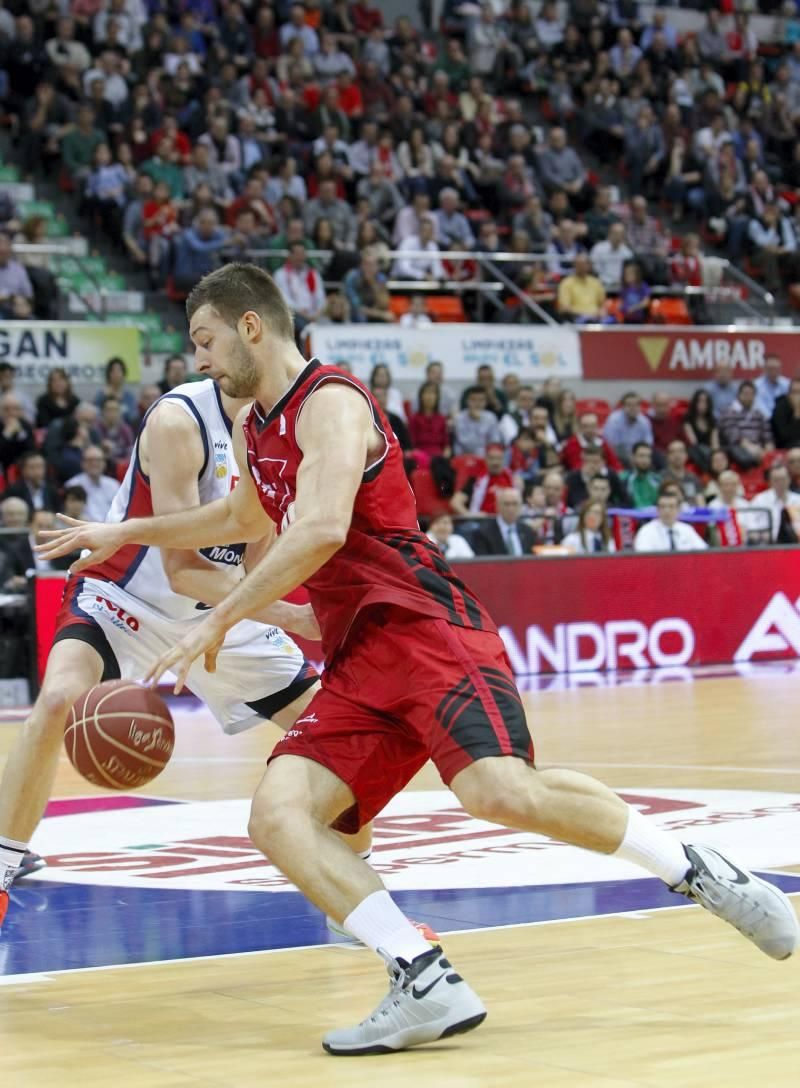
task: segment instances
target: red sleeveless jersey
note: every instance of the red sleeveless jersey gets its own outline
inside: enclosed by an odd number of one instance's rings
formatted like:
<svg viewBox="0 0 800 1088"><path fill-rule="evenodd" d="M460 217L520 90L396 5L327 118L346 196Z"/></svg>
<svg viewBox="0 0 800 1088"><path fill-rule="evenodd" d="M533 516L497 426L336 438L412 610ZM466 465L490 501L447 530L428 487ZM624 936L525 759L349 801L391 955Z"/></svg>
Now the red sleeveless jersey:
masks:
<svg viewBox="0 0 800 1088"><path fill-rule="evenodd" d="M303 455L296 441L295 426L306 401L321 385L335 381L355 389L368 400L376 429L385 437L385 448L366 469L356 496L351 524L345 543L305 584L321 628L324 657L328 662L344 640L358 612L370 604L390 603L467 628L496 632L495 626L473 594L453 572L434 543L419 529L414 496L407 478L401 448L385 416L364 385L343 370L312 360L268 415L255 403L244 425L249 469L264 509L280 532L292 522L297 474Z"/></svg>

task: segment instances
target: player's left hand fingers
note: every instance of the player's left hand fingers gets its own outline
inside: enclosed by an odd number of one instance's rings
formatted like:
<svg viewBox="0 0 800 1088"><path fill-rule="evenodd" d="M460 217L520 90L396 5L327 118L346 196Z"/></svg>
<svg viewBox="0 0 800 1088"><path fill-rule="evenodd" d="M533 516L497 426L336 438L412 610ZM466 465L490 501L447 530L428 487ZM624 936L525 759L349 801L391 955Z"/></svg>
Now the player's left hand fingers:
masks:
<svg viewBox="0 0 800 1088"><path fill-rule="evenodd" d="M156 687L164 673L170 670L180 657L181 649L177 646L171 649L161 656L153 665L147 673L144 679L146 684L151 687Z"/></svg>
<svg viewBox="0 0 800 1088"><path fill-rule="evenodd" d="M175 670L176 674L176 681L172 692L176 695L180 694L185 685L193 659L188 653L184 653L181 658L178 668Z"/></svg>
<svg viewBox="0 0 800 1088"><path fill-rule="evenodd" d="M212 645L206 650L204 660L204 666L206 671L212 673L216 671L217 658L220 650L223 644L224 639L220 639Z"/></svg>

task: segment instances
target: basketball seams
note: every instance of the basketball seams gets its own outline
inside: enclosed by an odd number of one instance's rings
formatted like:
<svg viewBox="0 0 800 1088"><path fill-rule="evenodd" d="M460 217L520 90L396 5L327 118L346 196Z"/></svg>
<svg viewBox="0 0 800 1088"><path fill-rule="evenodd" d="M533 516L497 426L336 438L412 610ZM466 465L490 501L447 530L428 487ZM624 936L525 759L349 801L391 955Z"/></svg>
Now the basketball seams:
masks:
<svg viewBox="0 0 800 1088"><path fill-rule="evenodd" d="M124 744L106 732L98 720L94 718L90 719L94 728L99 736L108 744L122 751L136 756L136 758L155 767L163 768L168 761L174 749L174 739L169 753L163 761L155 760L131 746ZM157 722L162 725L172 726L171 720L159 715L143 715L131 711L121 712L107 712L102 715L103 719L113 718L132 719L138 723L142 721ZM83 718L77 723L79 727L86 728L87 719ZM174 727L172 730L174 738Z"/></svg>
<svg viewBox="0 0 800 1088"><path fill-rule="evenodd" d="M122 743L104 731L100 724L96 721L95 728L98 734L106 743L123 752L136 757L136 759L153 767L157 767L162 770L170 758L171 752L161 761L155 760L141 752L134 747Z"/></svg>
<svg viewBox="0 0 800 1088"><path fill-rule="evenodd" d="M150 713L141 713L135 710L106 711L102 714L102 718L107 719L112 718L135 719L138 721L155 721L165 723L169 723L170 719L158 714ZM85 720L82 717L79 721ZM91 714L88 719L91 720Z"/></svg>
<svg viewBox="0 0 800 1088"><path fill-rule="evenodd" d="M101 777L111 784L113 788L117 788L117 784L99 763L92 748L87 727L87 721L85 717L82 720L83 741L85 750Z"/></svg>

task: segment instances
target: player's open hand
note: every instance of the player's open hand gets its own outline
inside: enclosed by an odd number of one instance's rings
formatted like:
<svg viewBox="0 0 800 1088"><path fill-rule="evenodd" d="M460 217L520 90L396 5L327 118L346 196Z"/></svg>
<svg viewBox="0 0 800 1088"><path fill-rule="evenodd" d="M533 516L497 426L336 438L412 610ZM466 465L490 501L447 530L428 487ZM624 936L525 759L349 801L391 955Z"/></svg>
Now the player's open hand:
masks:
<svg viewBox="0 0 800 1088"><path fill-rule="evenodd" d="M64 528L40 531L39 538L45 542L35 545L34 549L41 559L50 560L78 551L87 553L79 558L71 567L71 573L75 574L88 567L102 562L114 555L127 541L125 533L124 523L102 523L84 522L59 514L59 519L66 524Z"/></svg>
<svg viewBox="0 0 800 1088"><path fill-rule="evenodd" d="M145 676L145 682L154 688L166 671L173 671L176 677L174 693L179 694L185 685L191 665L200 657L204 656L204 666L207 672L215 672L217 656L225 638L226 630L216 619L212 611L208 616L173 647L162 655Z"/></svg>

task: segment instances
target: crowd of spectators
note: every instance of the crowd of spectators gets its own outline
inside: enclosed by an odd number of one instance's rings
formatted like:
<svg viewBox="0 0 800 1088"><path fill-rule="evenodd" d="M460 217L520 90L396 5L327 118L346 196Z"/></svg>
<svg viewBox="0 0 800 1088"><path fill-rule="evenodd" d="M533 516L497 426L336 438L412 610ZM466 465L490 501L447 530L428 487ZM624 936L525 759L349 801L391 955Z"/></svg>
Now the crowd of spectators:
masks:
<svg viewBox="0 0 800 1088"><path fill-rule="evenodd" d="M11 5L0 21L0 82L19 160L27 175L58 175L62 189L73 194L91 237L111 240L151 281L178 298L217 263L253 253L275 271L303 326L310 321L395 321L385 287L387 276L417 284L475 280L481 273L475 260L442 256L448 250L484 253L523 293L572 320L647 321L655 287L702 285L701 235L776 289L800 277L794 210L800 190L800 44L786 44L764 59L744 13L724 17L712 9L701 32L678 36L660 9L646 26L637 0L575 0L566 6L522 0L446 1L441 27L417 28L406 14L388 24L377 0L274 0L171 3L166 0L90 0L57 5ZM511 291L498 320L537 320ZM674 239L670 222L695 219L698 233Z"/></svg>
<svg viewBox="0 0 800 1088"><path fill-rule="evenodd" d="M78 399L63 368L50 370L44 391L33 400L17 384L13 365L0 361L0 527L15 533L0 535L0 593L14 593L25 587L28 572L50 567L31 550L39 532L52 527L57 513L88 520L105 519L129 462L137 430L146 411L158 396L186 380L187 370L183 356L174 356L166 362L162 382L134 390L128 383L125 363L114 357L106 365L106 382L91 401ZM59 569L70 564L54 564Z"/></svg>
<svg viewBox="0 0 800 1088"><path fill-rule="evenodd" d="M368 383L400 442L423 522L449 557L501 554L524 556L546 551L685 550L714 546L800 542L800 378L785 377L778 357L771 355L759 379L736 382L728 365L718 365L713 378L683 401L658 391L647 404L632 390L614 407L596 398L580 398L554 378L535 388L509 372L498 386L492 367L480 366L474 383L455 394L439 361L428 364L424 382L409 401L400 394L386 365L376 365ZM0 535L0 590L13 591L28 570L41 566L29 545L58 511L95 521L105 518L131 458L135 434L147 410L160 395L191 378L183 356L175 355L165 361L163 379L157 384L130 387L122 359L108 360L104 384L90 401L78 399L64 370L51 369L44 391L33 401L17 386L13 366L0 362L0 528L29 529L28 543Z"/></svg>
<svg viewBox="0 0 800 1088"><path fill-rule="evenodd" d="M634 391L625 394L615 408L593 397L580 401L553 378L536 390L509 373L498 388L491 367L480 367L475 381L457 400L445 399L442 364L431 363L414 403L396 404L390 418L402 444L422 515L431 517L430 533L452 557L468 554L531 554L558 548L571 552L606 552L627 547L648 551L800 542L800 377L790 380L781 373L781 360L772 355L757 381L735 381L728 365L719 365L712 379L685 401L658 391L648 404ZM376 368L371 384L384 405L393 391L386 368Z"/></svg>

